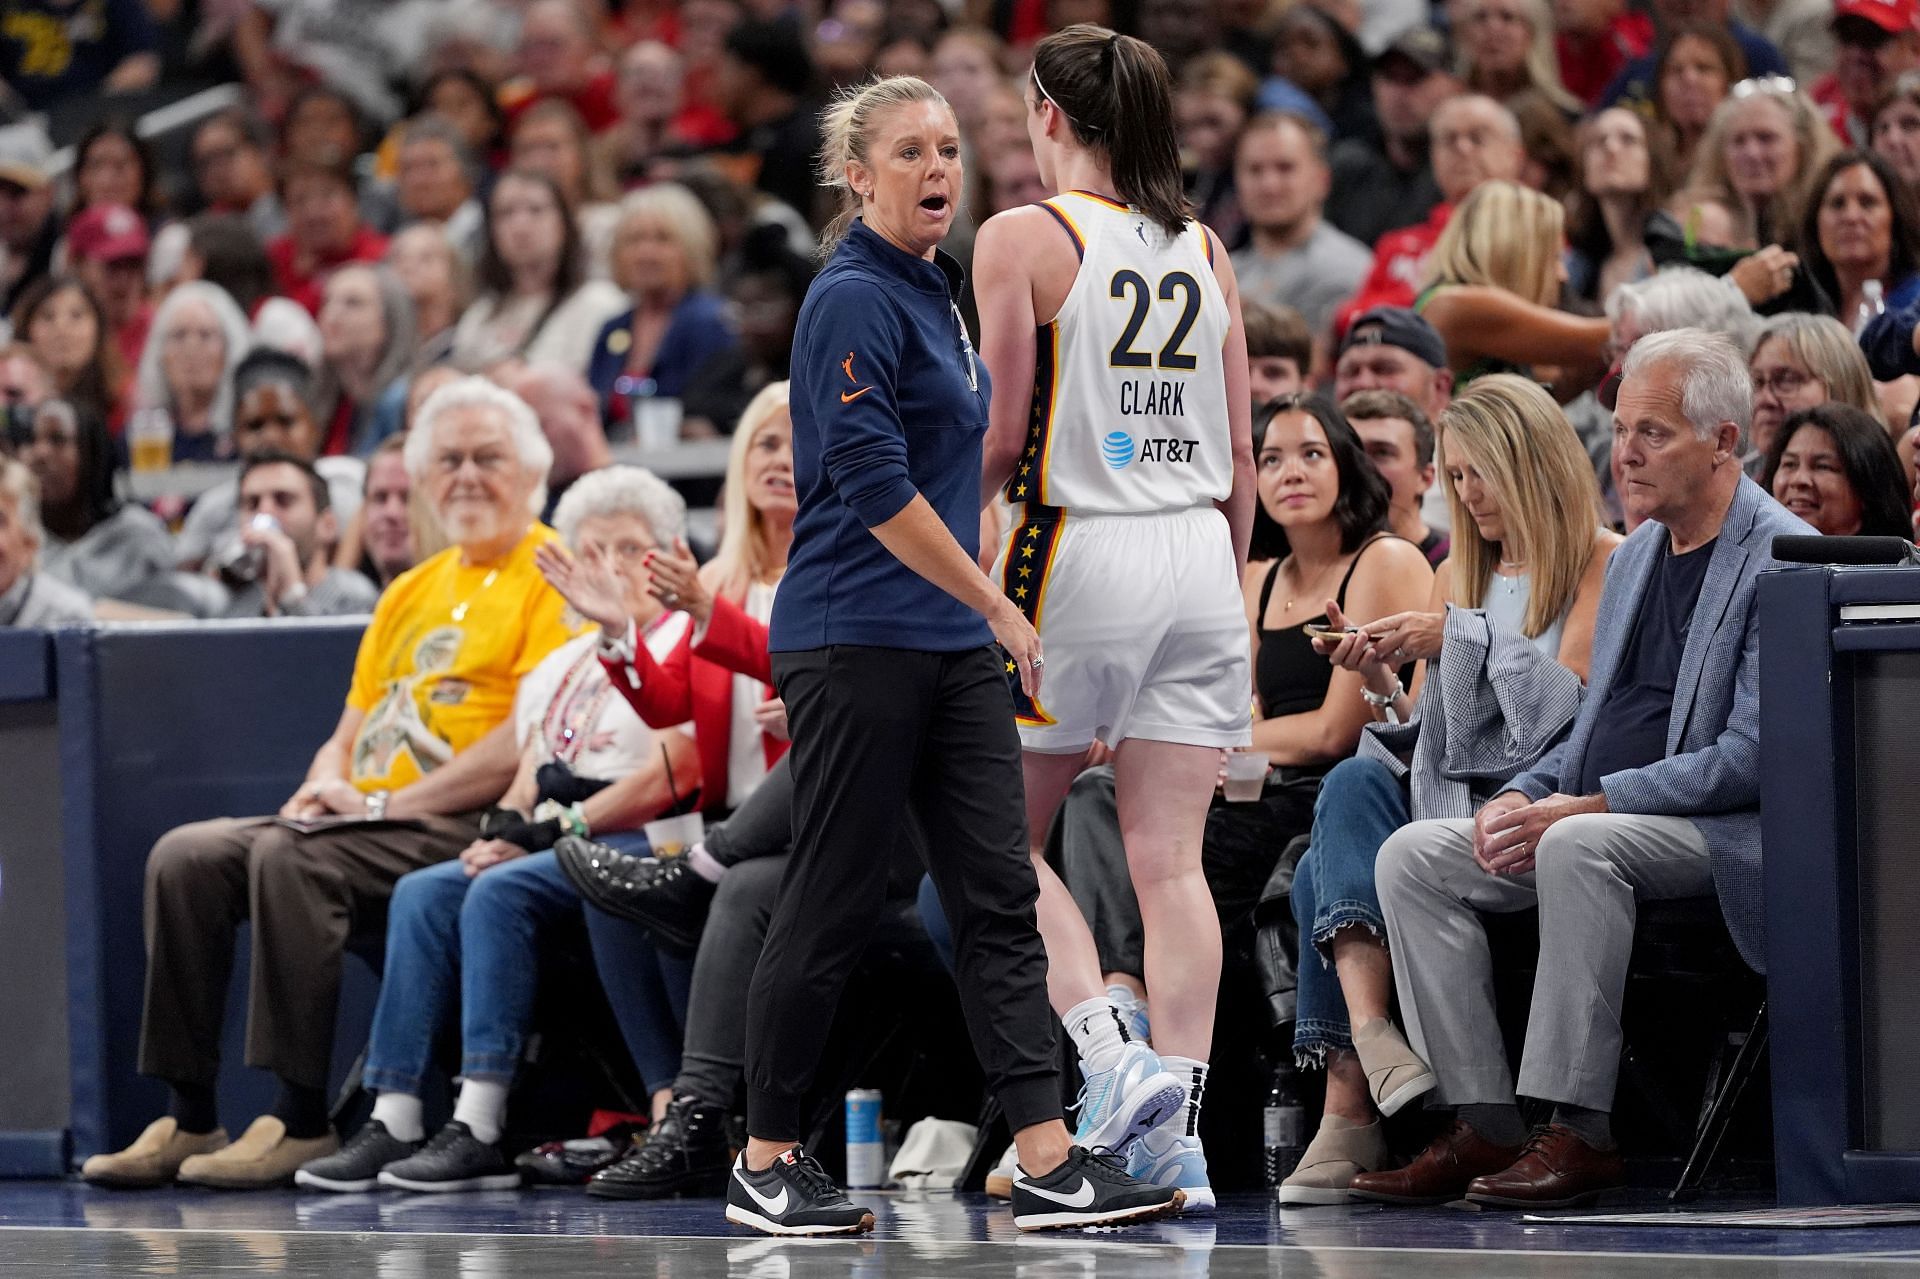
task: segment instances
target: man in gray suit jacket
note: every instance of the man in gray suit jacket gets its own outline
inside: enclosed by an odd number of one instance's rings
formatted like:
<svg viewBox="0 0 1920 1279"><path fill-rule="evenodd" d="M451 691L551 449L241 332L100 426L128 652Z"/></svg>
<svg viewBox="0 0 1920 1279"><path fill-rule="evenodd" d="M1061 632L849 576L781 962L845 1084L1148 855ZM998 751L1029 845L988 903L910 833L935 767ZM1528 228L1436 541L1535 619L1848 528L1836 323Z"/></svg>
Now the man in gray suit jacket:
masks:
<svg viewBox="0 0 1920 1279"><path fill-rule="evenodd" d="M1619 1016L1639 900L1718 896L1736 942L1751 964L1761 953L1756 576L1770 567L1773 537L1813 531L1742 475L1739 447L1750 416L1751 384L1744 357L1725 336L1685 328L1641 339L1627 357L1614 417L1626 509L1647 521L1613 554L1601 603L1586 700L1566 740L1469 820L1425 821L1401 828L1381 850L1376 873L1409 1040L1438 1077L1432 1102L1456 1108L1457 1122L1406 1168L1356 1178L1355 1196L1389 1202L1438 1202L1460 1197L1491 1206L1546 1207L1586 1202L1625 1181L1609 1124L1621 1047ZM1496 1019L1487 947L1478 912L1522 910L1539 907L1541 947L1517 1092L1556 1103L1552 1123L1527 1139Z"/></svg>

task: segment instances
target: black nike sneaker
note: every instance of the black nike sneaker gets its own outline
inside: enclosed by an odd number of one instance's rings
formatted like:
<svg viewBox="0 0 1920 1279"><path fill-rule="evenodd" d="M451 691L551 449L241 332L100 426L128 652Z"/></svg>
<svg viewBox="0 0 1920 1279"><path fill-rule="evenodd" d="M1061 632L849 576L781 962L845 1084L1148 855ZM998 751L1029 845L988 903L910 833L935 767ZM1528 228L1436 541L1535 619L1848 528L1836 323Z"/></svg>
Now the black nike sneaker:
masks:
<svg viewBox="0 0 1920 1279"><path fill-rule="evenodd" d="M684 856L663 860L627 853L576 835L562 838L554 848L558 865L583 900L606 913L641 924L664 949L688 955L696 950L717 887L694 871Z"/></svg>
<svg viewBox="0 0 1920 1279"><path fill-rule="evenodd" d="M1020 1171L1013 1180L1012 1204L1015 1223L1021 1230L1042 1230L1147 1221L1176 1214L1185 1201L1183 1190L1149 1185L1126 1174L1124 1157L1074 1145L1065 1161L1052 1172L1038 1179Z"/></svg>
<svg viewBox="0 0 1920 1279"><path fill-rule="evenodd" d="M643 1137L623 1159L591 1176L586 1193L596 1197L620 1199L657 1199L677 1196L718 1197L726 1192L730 1162L725 1109L686 1095L674 1097L662 1119L648 1128Z"/></svg>
<svg viewBox="0 0 1920 1279"><path fill-rule="evenodd" d="M875 1218L871 1211L851 1203L814 1158L797 1146L777 1157L766 1171L757 1173L747 1170L744 1153L736 1160L729 1178L726 1217L731 1222L776 1235L805 1236L866 1233L874 1230Z"/></svg>

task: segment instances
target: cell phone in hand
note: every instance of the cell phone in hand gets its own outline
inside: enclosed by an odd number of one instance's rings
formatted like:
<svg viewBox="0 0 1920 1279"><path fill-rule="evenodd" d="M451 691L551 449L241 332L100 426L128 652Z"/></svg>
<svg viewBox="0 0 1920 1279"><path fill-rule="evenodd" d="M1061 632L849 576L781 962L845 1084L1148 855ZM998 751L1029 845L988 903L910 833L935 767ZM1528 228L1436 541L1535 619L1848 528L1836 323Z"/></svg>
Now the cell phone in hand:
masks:
<svg viewBox="0 0 1920 1279"><path fill-rule="evenodd" d="M1362 628L1351 625L1338 627L1317 623L1308 623L1303 628L1306 635L1311 639L1332 638L1361 633Z"/></svg>

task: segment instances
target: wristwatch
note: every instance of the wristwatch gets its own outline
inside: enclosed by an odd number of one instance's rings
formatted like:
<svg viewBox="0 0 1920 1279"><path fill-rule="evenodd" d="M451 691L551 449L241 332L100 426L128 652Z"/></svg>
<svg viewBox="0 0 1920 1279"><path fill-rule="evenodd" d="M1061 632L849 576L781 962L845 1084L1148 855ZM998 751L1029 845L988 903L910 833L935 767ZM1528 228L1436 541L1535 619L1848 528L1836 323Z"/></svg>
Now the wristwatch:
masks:
<svg viewBox="0 0 1920 1279"><path fill-rule="evenodd" d="M384 818L390 798L390 791L382 789L368 793L365 800L365 808L366 816L369 820L378 821Z"/></svg>

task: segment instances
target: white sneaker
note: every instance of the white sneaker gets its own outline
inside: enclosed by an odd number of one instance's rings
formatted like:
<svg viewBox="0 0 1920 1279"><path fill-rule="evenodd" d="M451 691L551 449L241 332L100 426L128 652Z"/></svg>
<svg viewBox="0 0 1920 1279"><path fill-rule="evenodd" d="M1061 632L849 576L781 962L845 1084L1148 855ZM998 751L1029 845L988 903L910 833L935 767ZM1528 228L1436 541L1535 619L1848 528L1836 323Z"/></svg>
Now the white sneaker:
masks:
<svg viewBox="0 0 1920 1279"><path fill-rule="evenodd" d="M1182 1214L1188 1216L1213 1214L1217 1200L1210 1184L1206 1160L1200 1138L1184 1133L1184 1116L1176 1116L1175 1120L1151 1130L1134 1145L1127 1166L1128 1175L1153 1185L1180 1189L1186 1195Z"/></svg>
<svg viewBox="0 0 1920 1279"><path fill-rule="evenodd" d="M1002 1201L1010 1201L1013 1196L1013 1182L1019 1171L1017 1163L1017 1148L1010 1143L996 1165L987 1175L985 1181L985 1192L989 1197Z"/></svg>
<svg viewBox="0 0 1920 1279"><path fill-rule="evenodd" d="M1124 1156L1139 1138L1179 1112L1187 1100L1187 1086L1165 1069L1157 1055L1145 1045L1135 1042L1124 1045L1120 1060L1112 1070L1086 1074L1074 1143L1089 1150L1104 1149Z"/></svg>

